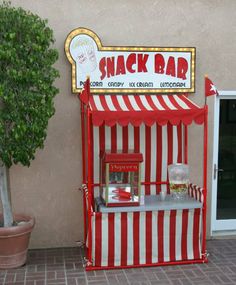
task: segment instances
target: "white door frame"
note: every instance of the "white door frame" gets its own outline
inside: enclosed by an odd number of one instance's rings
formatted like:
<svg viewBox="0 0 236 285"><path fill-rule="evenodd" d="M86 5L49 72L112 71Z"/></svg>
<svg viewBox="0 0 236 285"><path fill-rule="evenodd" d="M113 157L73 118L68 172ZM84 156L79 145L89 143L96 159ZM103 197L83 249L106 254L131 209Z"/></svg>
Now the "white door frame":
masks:
<svg viewBox="0 0 236 285"><path fill-rule="evenodd" d="M236 230L236 219L222 220L218 220L216 219L217 201L217 192L218 176L217 174L215 180L214 177L214 166L215 164L217 168L218 166L218 161L219 139L219 118L220 104L220 100L229 99L236 99L236 90L234 91L219 91L219 96L213 96L215 97L214 102L214 125L213 146L213 155L212 176L212 187L211 220L211 235L213 235L218 231L234 231ZM234 228L232 227L233 223L235 225Z"/></svg>

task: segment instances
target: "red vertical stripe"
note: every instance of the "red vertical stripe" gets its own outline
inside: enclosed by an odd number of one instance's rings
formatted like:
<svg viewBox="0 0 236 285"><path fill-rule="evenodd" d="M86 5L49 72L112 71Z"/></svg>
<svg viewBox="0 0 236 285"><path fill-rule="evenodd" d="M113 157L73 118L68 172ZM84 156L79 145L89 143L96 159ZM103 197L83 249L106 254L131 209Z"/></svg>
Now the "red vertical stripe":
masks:
<svg viewBox="0 0 236 285"><path fill-rule="evenodd" d="M156 127L157 133L156 143L157 141L156 149L157 147L156 154L156 181L159 182L163 179L161 179L162 175L162 127L157 124L157 129ZM157 192L158 194L161 190L161 185L157 185Z"/></svg>
<svg viewBox="0 0 236 285"><path fill-rule="evenodd" d="M139 253L139 231L140 217L140 213L138 212L134 212L133 215L133 260L134 258L133 263L134 265L138 265L139 263L139 258L140 260Z"/></svg>
<svg viewBox="0 0 236 285"><path fill-rule="evenodd" d="M101 260L102 242L102 214L100 213L95 213L95 266L101 266Z"/></svg>
<svg viewBox="0 0 236 285"><path fill-rule="evenodd" d="M167 132L168 148L168 165L173 163L173 126L169 123L168 122L167 128Z"/></svg>
<svg viewBox="0 0 236 285"><path fill-rule="evenodd" d="M187 236L188 220L188 214L189 210L188 209L184 209L183 211L182 218L182 233L181 246L182 260L187 260Z"/></svg>
<svg viewBox="0 0 236 285"><path fill-rule="evenodd" d="M150 182L151 166L151 127L145 125L145 182ZM146 185L145 188L145 193L146 195L150 195L150 185Z"/></svg>
<svg viewBox="0 0 236 285"><path fill-rule="evenodd" d="M200 209L195 209L194 211L194 215L193 232L193 247L194 259L199 259L200 257L199 239L200 223Z"/></svg>
<svg viewBox="0 0 236 285"><path fill-rule="evenodd" d="M114 213L108 213L108 266L114 266L114 248L115 244L114 237L115 233L114 222Z"/></svg>
<svg viewBox="0 0 236 285"><path fill-rule="evenodd" d="M111 152L116 152L117 150L117 126L115 125L111 127Z"/></svg>
<svg viewBox="0 0 236 285"><path fill-rule="evenodd" d="M105 126L103 123L103 125L99 127L99 141L100 153L99 155L105 151Z"/></svg>
<svg viewBox="0 0 236 285"><path fill-rule="evenodd" d="M127 252L128 248L127 237L127 214L126 212L122 212L121 215L121 266L126 266L127 264Z"/></svg>
<svg viewBox="0 0 236 285"><path fill-rule="evenodd" d="M170 238L169 242L170 248L170 261L175 261L176 259L176 247L175 249L176 243L176 210L171 210L170 213Z"/></svg>
<svg viewBox="0 0 236 285"><path fill-rule="evenodd" d="M122 146L123 152L126 152L124 153L128 152L128 126L124 126L126 127L122 127Z"/></svg>
<svg viewBox="0 0 236 285"><path fill-rule="evenodd" d="M163 226L164 222L164 211L162 210L160 211L158 211L158 226L157 224L158 230L158 262L164 262L164 247L163 249L164 244L163 240L164 230Z"/></svg>
<svg viewBox="0 0 236 285"><path fill-rule="evenodd" d="M149 211L147 212L146 213L146 262L147 264L151 264L152 262L152 234L153 236L152 227L152 213L153 212Z"/></svg>
<svg viewBox="0 0 236 285"><path fill-rule="evenodd" d="M182 136L182 124L180 123L177 127L177 132L178 148L178 152L177 161L178 163L182 163L183 162L182 149L183 145Z"/></svg>
<svg viewBox="0 0 236 285"><path fill-rule="evenodd" d="M134 127L134 150L135 152L139 152L140 150L140 128L138 127Z"/></svg>
<svg viewBox="0 0 236 285"><path fill-rule="evenodd" d="M91 160L91 181L93 184L94 180L94 133L93 135L94 130L94 126L92 124L92 120L90 120L91 124L90 122L91 138L91 158L90 156ZM94 206L94 188L92 185L91 190L91 203L94 209L95 204Z"/></svg>

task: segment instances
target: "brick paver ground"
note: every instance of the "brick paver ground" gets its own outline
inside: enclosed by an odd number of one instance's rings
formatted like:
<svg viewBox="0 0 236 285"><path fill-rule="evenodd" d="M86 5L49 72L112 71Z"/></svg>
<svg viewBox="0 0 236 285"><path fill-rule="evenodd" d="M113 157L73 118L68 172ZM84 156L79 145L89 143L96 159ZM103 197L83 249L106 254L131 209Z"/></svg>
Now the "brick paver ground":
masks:
<svg viewBox="0 0 236 285"><path fill-rule="evenodd" d="M18 269L10 270L0 270L0 285L9 285L13 284L22 285L52 285L56 284L61 285L126 285L152 285L150 284L163 285L169 284L178 285L183 285L196 284L200 285L223 284L236 284L236 237L235 239L213 240L208 241L207 248L210 255L208 264L200 264L176 266L168 266L120 270L98 271L86 272L83 267L83 251L78 248L67 248L40 250L33 250L29 251L29 257L26 266Z"/></svg>

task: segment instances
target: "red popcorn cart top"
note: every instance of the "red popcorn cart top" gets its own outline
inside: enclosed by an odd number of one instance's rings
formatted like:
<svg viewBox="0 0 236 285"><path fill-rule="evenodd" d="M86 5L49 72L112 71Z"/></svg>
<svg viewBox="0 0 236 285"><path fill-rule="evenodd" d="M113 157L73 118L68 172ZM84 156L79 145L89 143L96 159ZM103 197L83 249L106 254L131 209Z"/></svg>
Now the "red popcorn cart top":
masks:
<svg viewBox="0 0 236 285"><path fill-rule="evenodd" d="M116 206L135 206L139 205L140 201L140 164L143 160L143 157L141 153L137 153L131 152L125 153L120 151L113 153L109 151L105 151L101 157L100 178L101 179L100 194L101 199L105 202L105 205L109 207Z"/></svg>

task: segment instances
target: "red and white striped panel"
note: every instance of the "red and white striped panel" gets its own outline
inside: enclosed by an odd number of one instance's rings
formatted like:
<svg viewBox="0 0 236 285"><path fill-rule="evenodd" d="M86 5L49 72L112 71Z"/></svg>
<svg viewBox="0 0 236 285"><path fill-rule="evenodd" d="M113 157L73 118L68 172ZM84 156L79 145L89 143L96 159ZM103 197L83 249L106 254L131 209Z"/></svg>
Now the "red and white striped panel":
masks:
<svg viewBox="0 0 236 285"><path fill-rule="evenodd" d="M90 96L89 106L92 112L93 124L97 126L102 125L104 121L106 125L112 126L117 123L123 126L126 126L130 123L138 127L142 122L150 126L156 122L157 122L161 125L165 125L168 121L175 126L181 122L185 124L191 124L193 119L197 124L202 124L204 120L204 110L191 101L186 96L181 94L165 95L103 95L96 95Z"/></svg>
<svg viewBox="0 0 236 285"><path fill-rule="evenodd" d="M99 183L99 170L100 166L99 159L99 154L105 150L113 150L111 151L121 150L125 152L129 150L134 150L143 154L144 161L141 165L141 182L146 182L167 181L167 165L173 163L179 162L180 163L184 161L183 158L184 149L183 144L183 127L181 124L177 126L173 126L169 124L165 126L159 126L157 123L150 127L143 124L139 127L135 127L131 125L123 127L116 125L111 127L103 125L99 127L93 127L92 137L93 151L92 155L93 167L92 171L94 183ZM166 189L166 185L158 186L153 185L145 187L146 195L159 193L161 188Z"/></svg>
<svg viewBox="0 0 236 285"><path fill-rule="evenodd" d="M201 224L201 209L186 209L179 210L144 212L105 213L96 213L92 218L92 258L93 266L104 267L108 266L110 267L148 264L152 264L175 261L194 260L201 258L201 244L200 240Z"/></svg>

